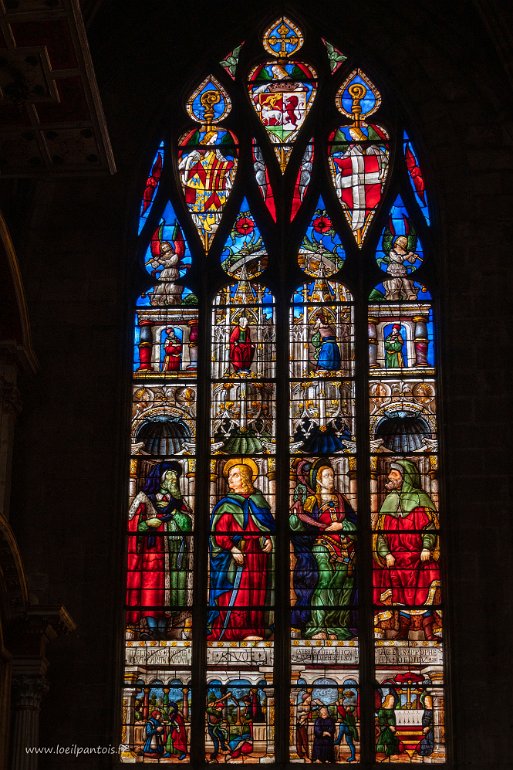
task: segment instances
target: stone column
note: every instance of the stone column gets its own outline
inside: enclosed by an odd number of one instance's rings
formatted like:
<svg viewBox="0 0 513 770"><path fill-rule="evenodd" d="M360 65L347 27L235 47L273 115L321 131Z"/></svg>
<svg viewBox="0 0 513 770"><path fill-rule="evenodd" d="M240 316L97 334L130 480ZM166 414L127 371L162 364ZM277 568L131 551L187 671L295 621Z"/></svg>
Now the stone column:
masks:
<svg viewBox="0 0 513 770"><path fill-rule="evenodd" d="M38 763L38 753L27 753L26 748L39 746L39 719L41 700L48 688L46 678L48 662L45 656L47 643L61 634L75 630L75 625L64 607L46 607L38 605L28 608L26 614L20 617L9 626L8 645L13 652L12 665L12 733L10 770L36 770Z"/></svg>
<svg viewBox="0 0 513 770"><path fill-rule="evenodd" d="M168 687L163 687L163 706L167 708L169 705L169 698L170 688Z"/></svg>
<svg viewBox="0 0 513 770"><path fill-rule="evenodd" d="M350 495L356 498L357 492L357 461L355 456L351 456L348 458L349 468L349 491Z"/></svg>
<svg viewBox="0 0 513 770"><path fill-rule="evenodd" d="M432 453L429 457L429 469L428 473L430 480L430 488L429 493L436 505L438 505L439 499L438 478L438 456Z"/></svg>
<svg viewBox="0 0 513 770"><path fill-rule="evenodd" d="M41 700L48 688L44 675L29 675L24 674L14 676L12 683L13 720L13 735L11 761L11 770L36 770L38 762L38 755L26 752L26 748L39 747L39 719Z"/></svg>
<svg viewBox="0 0 513 770"><path fill-rule="evenodd" d="M133 695L125 690L122 697L122 710L121 743L125 745L133 745L134 741L134 709L130 706L134 699Z"/></svg>
<svg viewBox="0 0 513 770"><path fill-rule="evenodd" d="M377 464L377 457L371 455L370 462L370 504L372 528L374 528L377 522L378 498Z"/></svg>
<svg viewBox="0 0 513 770"><path fill-rule="evenodd" d="M182 347L180 363L180 370L185 370L191 368L191 364L190 359L191 348L189 344L189 337L191 329L189 325L188 326L184 326L182 321L179 327L182 333L181 343ZM196 368L195 364L192 368Z"/></svg>
<svg viewBox="0 0 513 770"><path fill-rule="evenodd" d="M184 687L182 691L183 693L183 708L182 713L185 721L187 721L189 717L189 708L188 691L188 687Z"/></svg>
<svg viewBox="0 0 513 770"><path fill-rule="evenodd" d="M275 704L274 687L271 691L267 690L267 707L265 715L266 721L266 742L267 750L273 746L275 751L275 738L276 734L275 727ZM259 670L261 670L267 683L271 687L273 687L273 680L272 671L263 667Z"/></svg>
<svg viewBox="0 0 513 770"><path fill-rule="evenodd" d="M145 721L148 720L149 716L149 701L150 689L152 689L148 686L144 687L143 710L143 718Z"/></svg>
<svg viewBox="0 0 513 770"><path fill-rule="evenodd" d="M148 320L141 320L140 325L139 354L140 363L137 371L152 371L152 358L153 336L152 334L153 322Z"/></svg>
<svg viewBox="0 0 513 770"><path fill-rule="evenodd" d="M186 496L194 496L194 492L196 475L196 462L194 458L188 458L185 462L186 471L185 476L187 480L187 487L185 491L184 490Z"/></svg>
<svg viewBox="0 0 513 770"><path fill-rule="evenodd" d="M268 461L267 471L268 483L268 494L275 498L276 494L276 461L275 457L268 456Z"/></svg>
<svg viewBox="0 0 513 770"><path fill-rule="evenodd" d="M415 357L415 367L424 367L428 366L427 358L428 348L427 321L426 317L417 315L412 318L415 323L414 339Z"/></svg>
<svg viewBox="0 0 513 770"><path fill-rule="evenodd" d="M14 381L3 375L0 370L0 513L8 519L10 491L11 469L15 421L21 410L21 399L19 391Z"/></svg>
<svg viewBox="0 0 513 770"><path fill-rule="evenodd" d="M373 317L369 317L368 320L369 353L369 368L380 368L377 359L377 331L376 329L377 319Z"/></svg>
<svg viewBox="0 0 513 770"><path fill-rule="evenodd" d="M131 458L130 461L129 486L129 493L130 499L136 498L137 490L138 468L138 460L135 458Z"/></svg>
<svg viewBox="0 0 513 770"><path fill-rule="evenodd" d="M0 758L4 757L7 758L7 752L9 732L9 721L8 717L10 706L11 678L11 656L7 649L3 646L1 632L1 623L0 626Z"/></svg>
<svg viewBox="0 0 513 770"><path fill-rule="evenodd" d="M197 369L198 345L198 323L197 319L193 319L188 321L189 331L189 358L190 360L187 369Z"/></svg>

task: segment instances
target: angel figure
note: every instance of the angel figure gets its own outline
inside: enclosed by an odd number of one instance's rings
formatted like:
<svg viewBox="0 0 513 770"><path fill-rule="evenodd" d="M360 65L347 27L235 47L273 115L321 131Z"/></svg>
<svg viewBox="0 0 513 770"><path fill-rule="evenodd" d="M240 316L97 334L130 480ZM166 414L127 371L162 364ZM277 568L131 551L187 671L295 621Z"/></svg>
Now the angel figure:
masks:
<svg viewBox="0 0 513 770"><path fill-rule="evenodd" d="M386 272L390 279L383 282L385 290L385 299L393 301L404 300L416 300L418 291L415 286L413 281L407 278L408 269L405 263L413 264L417 261L422 261L421 257L410 248L415 248L417 237L412 231L409 235L402 235L395 237L391 230L387 230L383 238L383 244L386 256L378 261L387 265Z"/></svg>
<svg viewBox="0 0 513 770"><path fill-rule="evenodd" d="M180 270L182 266L182 260L185 254L185 242L179 229L176 225L171 241L162 241L164 225L160 224L152 240L151 247L152 256L146 262L152 269L152 276L158 280L158 284L154 287L150 300L152 305L173 305L180 304L183 291L183 287L175 283L180 276Z"/></svg>

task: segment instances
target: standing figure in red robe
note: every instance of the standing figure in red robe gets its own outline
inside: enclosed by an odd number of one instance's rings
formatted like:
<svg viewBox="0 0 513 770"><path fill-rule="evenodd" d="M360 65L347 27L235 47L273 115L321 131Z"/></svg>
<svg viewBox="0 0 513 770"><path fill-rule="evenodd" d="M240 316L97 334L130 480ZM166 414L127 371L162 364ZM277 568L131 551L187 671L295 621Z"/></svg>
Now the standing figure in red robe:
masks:
<svg viewBox="0 0 513 770"><path fill-rule="evenodd" d="M144 640L155 640L167 638L168 622L173 619L167 607L182 608L186 602L188 559L188 544L186 536L192 531L192 520L191 511L180 492L179 481L183 469L179 462L173 460L160 462L152 468L143 488L136 496L129 510L128 531L128 566L126 599L127 611L127 624Z"/></svg>
<svg viewBox="0 0 513 770"><path fill-rule="evenodd" d="M249 372L255 353L255 346L251 340L251 333L248 324L248 319L243 315L234 327L229 338L230 347L229 358L235 372Z"/></svg>
<svg viewBox="0 0 513 770"><path fill-rule="evenodd" d="M177 336L175 330L169 327L166 331L168 336L166 338L164 342L164 348L165 356L163 364L163 371L177 371L180 369L181 357L183 346L181 341Z"/></svg>
<svg viewBox="0 0 513 770"><path fill-rule="evenodd" d="M169 706L167 733L165 748L164 758L169 758L178 755L178 759L182 761L186 758L187 750L187 732L185 722L183 715L179 710L176 702L170 701Z"/></svg>
<svg viewBox="0 0 513 770"><path fill-rule="evenodd" d="M225 463L224 471L230 491L213 508L210 525L210 582L208 627L210 640L235 641L251 639L263 639L269 630L268 608L272 601L273 585L273 574L272 563L275 523L268 504L262 494L252 485L259 469L251 458L233 458Z"/></svg>
<svg viewBox="0 0 513 770"><path fill-rule="evenodd" d="M438 638L433 632L434 617L432 607L440 580L437 543L438 518L433 501L420 487L420 473L414 462L407 460L398 460L391 463L386 488L389 492L380 510L375 541L375 558L378 566L374 571L374 604L399 607L399 630L396 639L407 641L413 613L422 615L422 625L426 640L437 642Z"/></svg>

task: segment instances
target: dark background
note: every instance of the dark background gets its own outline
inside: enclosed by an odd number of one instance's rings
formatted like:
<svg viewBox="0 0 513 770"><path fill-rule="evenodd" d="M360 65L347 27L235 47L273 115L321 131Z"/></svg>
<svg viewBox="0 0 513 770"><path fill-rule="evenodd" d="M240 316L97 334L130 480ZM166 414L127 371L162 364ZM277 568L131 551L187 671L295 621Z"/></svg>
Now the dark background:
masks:
<svg viewBox="0 0 513 770"><path fill-rule="evenodd" d="M11 518L31 581L31 590L44 603L63 602L78 625L78 634L58 640L50 647L49 691L42 704L41 745L107 745L116 743L123 566L123 520L125 511L131 311L129 301L136 273L134 239L138 197L161 127L175 118L168 108L170 93L186 96L201 74L239 43L253 27L284 10L339 47L400 102L425 168L434 214L439 282L445 488L445 524L452 703L449 717L456 767L502 770L513 766L513 688L511 679L512 607L511 456L512 266L513 207L512 12L501 2L325 2L287 4L226 2L210 3L120 2L98 2L87 31L117 167L115 176L2 183L2 204L21 263L39 372L21 383L24 408L17 424ZM109 757L41 759L40 768L107 768Z"/></svg>

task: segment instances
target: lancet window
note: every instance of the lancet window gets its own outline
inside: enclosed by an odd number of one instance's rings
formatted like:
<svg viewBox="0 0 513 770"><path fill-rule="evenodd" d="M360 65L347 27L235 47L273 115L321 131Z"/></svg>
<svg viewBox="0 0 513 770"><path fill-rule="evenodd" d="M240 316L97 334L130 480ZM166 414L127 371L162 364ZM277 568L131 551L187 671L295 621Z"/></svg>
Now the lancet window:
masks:
<svg viewBox="0 0 513 770"><path fill-rule="evenodd" d="M423 170L410 131L353 56L282 15L253 38L237 45L211 73L201 72L181 109L169 110L174 122L156 143L142 194L137 237L146 274L135 309L130 478L127 511L126 631L121 728L124 763L300 763L446 762L444 653L442 607L437 396L434 238Z"/></svg>

